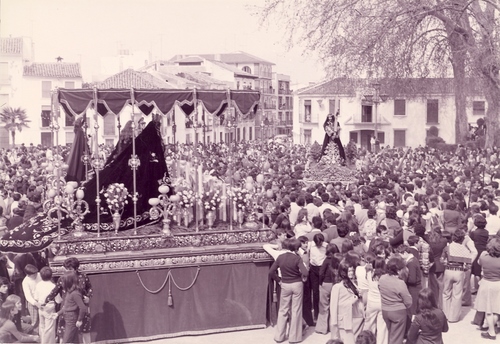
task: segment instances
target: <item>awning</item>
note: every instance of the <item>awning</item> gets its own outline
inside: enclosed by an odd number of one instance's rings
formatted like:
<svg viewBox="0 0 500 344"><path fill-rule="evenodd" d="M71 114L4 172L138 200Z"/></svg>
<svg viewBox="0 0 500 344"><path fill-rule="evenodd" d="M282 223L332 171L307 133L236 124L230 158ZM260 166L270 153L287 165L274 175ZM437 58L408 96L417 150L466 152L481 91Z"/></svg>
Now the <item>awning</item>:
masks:
<svg viewBox="0 0 500 344"><path fill-rule="evenodd" d="M188 116L194 111L194 101L201 103L207 112L219 116L230 103L240 115L247 116L252 112L256 112L260 97L260 92L248 90L177 90L111 89L106 90L98 89L58 89L58 95L57 99L67 114L75 116L83 114L88 109L93 107L96 101L98 113L102 116L111 113L118 115L126 106L134 104L147 116L155 109L164 115L170 112L177 103Z"/></svg>

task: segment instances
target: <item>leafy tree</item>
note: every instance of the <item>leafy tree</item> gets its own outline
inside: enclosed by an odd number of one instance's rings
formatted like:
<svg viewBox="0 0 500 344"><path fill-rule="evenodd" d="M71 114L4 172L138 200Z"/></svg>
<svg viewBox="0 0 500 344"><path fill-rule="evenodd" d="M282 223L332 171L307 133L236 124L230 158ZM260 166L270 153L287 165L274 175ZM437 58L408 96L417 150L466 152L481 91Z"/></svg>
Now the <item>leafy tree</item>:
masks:
<svg viewBox="0 0 500 344"><path fill-rule="evenodd" d="M306 51L316 51L330 76L365 76L372 70L378 78L443 77L453 73L456 111L455 133L457 142L463 142L467 136L466 95L471 90L466 78L477 78L488 103L487 118L488 134L486 146L496 145L500 139L494 135L499 126L500 98L498 19L500 10L498 0L397 0L393 1L379 0L267 0L266 5L259 12L264 22L276 19L287 27L287 41L290 47L299 42L306 45Z"/></svg>
<svg viewBox="0 0 500 344"><path fill-rule="evenodd" d="M32 121L29 120L25 110L21 108L5 107L0 111L0 122L4 124L5 129L11 132L13 146L15 147L15 141L16 131L21 132L23 128L29 128L28 123Z"/></svg>

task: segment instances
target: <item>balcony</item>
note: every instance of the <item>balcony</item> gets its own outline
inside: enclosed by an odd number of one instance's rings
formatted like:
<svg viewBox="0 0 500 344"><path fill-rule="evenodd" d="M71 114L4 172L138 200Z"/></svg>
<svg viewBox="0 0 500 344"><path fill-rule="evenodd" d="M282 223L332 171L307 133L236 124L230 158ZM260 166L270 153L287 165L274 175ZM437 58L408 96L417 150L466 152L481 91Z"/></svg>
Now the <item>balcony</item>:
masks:
<svg viewBox="0 0 500 344"><path fill-rule="evenodd" d="M291 90L283 89L279 89L278 91L278 95L279 94L289 95L292 94L293 91Z"/></svg>
<svg viewBox="0 0 500 344"><path fill-rule="evenodd" d="M293 126L293 120L278 120L276 124L277 126L284 127L289 127Z"/></svg>
<svg viewBox="0 0 500 344"><path fill-rule="evenodd" d="M317 125L318 123L318 114L310 114L307 116L303 113L299 113L299 123L304 124L312 124Z"/></svg>
<svg viewBox="0 0 500 344"><path fill-rule="evenodd" d="M356 126L368 129L373 129L376 125L380 126L381 125L386 125L390 124L390 122L386 120L382 114L378 114L377 121L374 114L368 115L366 115L359 113L352 115L351 118L346 121L345 124L352 125L356 125Z"/></svg>
<svg viewBox="0 0 500 344"><path fill-rule="evenodd" d="M265 102L263 104L263 108L266 109L274 109L275 111L276 107L276 104Z"/></svg>

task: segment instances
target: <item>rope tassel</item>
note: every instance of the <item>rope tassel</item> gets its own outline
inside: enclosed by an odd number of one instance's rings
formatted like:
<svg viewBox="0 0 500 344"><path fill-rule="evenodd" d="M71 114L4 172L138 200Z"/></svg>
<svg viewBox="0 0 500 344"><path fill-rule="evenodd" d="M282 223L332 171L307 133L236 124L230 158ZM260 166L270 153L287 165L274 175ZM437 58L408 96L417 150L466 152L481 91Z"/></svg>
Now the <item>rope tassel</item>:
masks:
<svg viewBox="0 0 500 344"><path fill-rule="evenodd" d="M184 288L177 285L174 279L172 274L172 270L169 270L165 279L165 280L158 290L151 290L145 286L138 270L136 272L139 280L143 288L148 292L152 294L158 294L165 286L168 281L168 291L167 304L169 307L173 307L173 300L171 284L173 282L176 288L182 291L186 291L192 288L196 282L198 278L201 269L198 265L195 277L190 285Z"/></svg>
<svg viewBox="0 0 500 344"><path fill-rule="evenodd" d="M169 280L169 286L168 295L167 304L169 307L173 307L173 299L171 291L171 277Z"/></svg>

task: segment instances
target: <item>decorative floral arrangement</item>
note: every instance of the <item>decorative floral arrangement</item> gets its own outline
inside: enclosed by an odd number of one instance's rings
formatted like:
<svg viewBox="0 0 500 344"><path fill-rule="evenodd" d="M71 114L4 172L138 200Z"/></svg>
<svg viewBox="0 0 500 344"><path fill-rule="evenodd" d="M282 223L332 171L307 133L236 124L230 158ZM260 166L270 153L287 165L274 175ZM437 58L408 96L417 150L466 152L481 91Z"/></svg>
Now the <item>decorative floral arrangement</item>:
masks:
<svg viewBox="0 0 500 344"><path fill-rule="evenodd" d="M237 210L239 211L240 210L245 211L250 204L250 200L251 196L249 192L246 188L236 187L231 188L228 192L229 197L233 200Z"/></svg>
<svg viewBox="0 0 500 344"><path fill-rule="evenodd" d="M183 209L189 209L193 207L195 199L195 194L193 190L186 188L184 189L183 189L177 193L180 197L179 204Z"/></svg>
<svg viewBox="0 0 500 344"><path fill-rule="evenodd" d="M214 189L214 190L207 191L202 194L201 201L203 208L208 211L214 211L219 208L220 204L221 204L222 198L219 190L218 189Z"/></svg>
<svg viewBox="0 0 500 344"><path fill-rule="evenodd" d="M107 203L109 208L112 212L121 211L128 202L127 199L129 197L129 193L126 187L121 183L113 183L108 186L104 194Z"/></svg>

